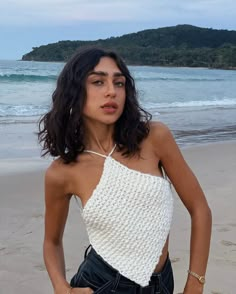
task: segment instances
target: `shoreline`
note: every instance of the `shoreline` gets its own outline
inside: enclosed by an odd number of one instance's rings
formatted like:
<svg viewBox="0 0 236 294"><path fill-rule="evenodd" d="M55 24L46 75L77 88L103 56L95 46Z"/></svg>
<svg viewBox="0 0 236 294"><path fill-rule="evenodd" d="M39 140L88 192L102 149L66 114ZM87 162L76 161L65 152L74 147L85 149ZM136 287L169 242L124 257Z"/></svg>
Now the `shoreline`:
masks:
<svg viewBox="0 0 236 294"><path fill-rule="evenodd" d="M188 149L190 152L190 149L195 149L207 147L214 147L214 145L221 145L236 144L236 139L232 138L232 139L216 141L214 142L209 142L195 143L191 143L191 145L186 145L180 146L181 151L184 152L188 152ZM236 151L235 152L236 154Z"/></svg>
<svg viewBox="0 0 236 294"><path fill-rule="evenodd" d="M37 140L37 136L39 116L33 116L29 117L20 117L15 123L12 118L8 118L8 122L3 121L0 117L0 137L5 139L1 140L0 149L0 162L9 160L11 166L14 159L16 160L20 158L22 162L24 158L29 162L30 158L35 158L35 161L40 161L41 147ZM179 126L170 121L169 122L163 114L161 119L156 118L152 121L160 121L167 125L173 134L179 147L184 150L190 148L212 144L230 143L236 141L236 132L233 125L224 128L207 131L206 129L197 130L180 129ZM41 162L45 161L45 159L41 158Z"/></svg>
<svg viewBox="0 0 236 294"><path fill-rule="evenodd" d="M126 65L136 67L151 67L170 68L178 68L195 69L199 69L218 70L230 70L235 71L236 69L236 67L213 67L205 66L207 67L199 66L184 66L170 65L148 64L133 64L131 63ZM68 61L64 60L60 61L56 61L50 60L51 61L46 60L22 59L10 60L6 60L2 59L2 61L15 61L26 62L30 62L49 63L60 63L64 64Z"/></svg>
<svg viewBox="0 0 236 294"><path fill-rule="evenodd" d="M6 153L2 158L0 155L0 176L14 174L20 174L25 172L34 171L39 171L46 168L53 160L53 158L49 156L43 157L40 156L40 151L39 146L35 146L36 150L32 155L26 156L19 156L21 155L10 157L6 157ZM217 146L220 147L221 145L224 149L224 146L235 146L235 154L236 152L236 139L229 139L225 141L209 142L195 143L191 143L183 145L178 144L180 149L182 153L190 153L199 152L202 150L204 151L205 148L213 148Z"/></svg>
<svg viewBox="0 0 236 294"><path fill-rule="evenodd" d="M21 158L10 160L0 158L0 184L1 188L0 229L1 234L0 247L0 286L7 293L15 293L22 294L26 293L43 294L52 293L52 288L43 262L42 251L44 224L44 194L43 190L44 172L49 162L33 157L26 160ZM212 238L210 254L206 279L207 280L204 293L212 293L233 294L236 285L234 277L236 270L236 232L235 209L236 201L235 197L236 185L235 179L236 161L236 141L233 141L181 148L183 154L186 160L199 180L208 200L213 216ZM179 198L175 196L175 207L170 238L170 256L173 266L175 281L175 293L180 293L183 289L187 274L188 265L190 220L187 212ZM88 243L87 234L80 213L80 209L76 201L72 198L64 238L64 245L66 264L67 279L70 280L83 258L84 251ZM34 285L41 285L39 289Z"/></svg>
<svg viewBox="0 0 236 294"><path fill-rule="evenodd" d="M126 65L136 67L154 67L167 68L194 69L199 69L214 70L218 70L235 71L236 69L236 67L232 66L224 67L213 67L198 65L200 66L186 66L168 65L161 65L155 64L157 65L149 64L133 64L131 63ZM7 62L12 62L10 61L17 62L24 62L43 63L51 63L60 64L64 64L68 61L63 60L59 61L55 61L51 60L50 61L46 60L32 60L34 59L25 60L21 58L22 59L0 59L0 61Z"/></svg>

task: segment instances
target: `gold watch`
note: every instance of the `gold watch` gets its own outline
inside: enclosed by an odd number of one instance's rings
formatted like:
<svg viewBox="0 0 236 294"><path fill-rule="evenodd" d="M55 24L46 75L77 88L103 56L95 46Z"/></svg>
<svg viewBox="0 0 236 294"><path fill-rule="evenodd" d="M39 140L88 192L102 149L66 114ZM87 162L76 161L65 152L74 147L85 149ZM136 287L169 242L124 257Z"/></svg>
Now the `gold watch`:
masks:
<svg viewBox="0 0 236 294"><path fill-rule="evenodd" d="M206 280L205 281L205 276L201 276L196 273L189 270L188 269L188 274L189 274L198 279L198 280L201 284L205 284Z"/></svg>

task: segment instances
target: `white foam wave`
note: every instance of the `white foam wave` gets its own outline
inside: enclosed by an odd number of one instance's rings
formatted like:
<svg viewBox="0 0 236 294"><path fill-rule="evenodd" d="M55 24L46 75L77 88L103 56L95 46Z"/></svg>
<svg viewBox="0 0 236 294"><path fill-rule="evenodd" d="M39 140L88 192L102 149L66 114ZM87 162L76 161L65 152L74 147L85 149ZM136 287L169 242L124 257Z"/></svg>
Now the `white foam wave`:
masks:
<svg viewBox="0 0 236 294"><path fill-rule="evenodd" d="M47 111L49 107L45 106L27 105L16 105L0 104L0 117L17 116L36 116L41 115Z"/></svg>
<svg viewBox="0 0 236 294"><path fill-rule="evenodd" d="M168 103L156 103L150 102L152 103L147 102L146 105L146 107L154 108L152 107L159 108L176 108L195 107L217 107L232 106L236 106L236 97L235 99L231 99L225 98L224 99L218 100L213 100L189 101L181 102L177 101Z"/></svg>
<svg viewBox="0 0 236 294"><path fill-rule="evenodd" d="M236 99L223 98L225 99L217 100L194 101L188 101L182 102L176 101L167 103L151 102L146 101L144 102L141 101L142 106L146 109L151 109L155 108L156 109L189 108L213 107L223 107L236 106ZM17 105L1 104L0 102L0 117L17 116L35 116L45 114L48 110L48 105L33 105L29 104L21 105Z"/></svg>

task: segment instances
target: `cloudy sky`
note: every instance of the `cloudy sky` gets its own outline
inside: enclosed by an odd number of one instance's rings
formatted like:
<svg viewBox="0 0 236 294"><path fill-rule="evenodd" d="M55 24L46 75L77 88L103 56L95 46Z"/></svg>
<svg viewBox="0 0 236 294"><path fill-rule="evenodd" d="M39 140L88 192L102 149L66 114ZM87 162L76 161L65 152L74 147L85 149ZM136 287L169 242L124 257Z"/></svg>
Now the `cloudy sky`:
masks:
<svg viewBox="0 0 236 294"><path fill-rule="evenodd" d="M134 0L39 0L35 1L31 0L0 0L0 59L21 59L22 55L31 51L33 46L34 47L63 40L93 40L135 32L146 29L177 25L178 24L190 24L203 27L222 29L236 30L236 0Z"/></svg>

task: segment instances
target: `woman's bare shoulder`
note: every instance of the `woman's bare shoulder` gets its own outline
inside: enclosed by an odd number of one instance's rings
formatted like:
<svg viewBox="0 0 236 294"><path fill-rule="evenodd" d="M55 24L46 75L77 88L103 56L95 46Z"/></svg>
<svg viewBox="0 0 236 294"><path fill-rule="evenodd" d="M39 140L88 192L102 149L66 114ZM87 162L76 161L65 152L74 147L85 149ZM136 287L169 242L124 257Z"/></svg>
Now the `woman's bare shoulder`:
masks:
<svg viewBox="0 0 236 294"><path fill-rule="evenodd" d="M47 169L45 173L45 183L46 187L51 187L51 189L54 189L61 192L57 194L66 195L72 195L74 192L74 187L76 182L76 187L80 180L82 173L82 171L80 167L82 162L78 161L77 161L69 163L65 163L61 158L58 158L53 161Z"/></svg>
<svg viewBox="0 0 236 294"><path fill-rule="evenodd" d="M61 158L56 158L58 159L54 159L50 164L46 170L46 173L50 173L48 174L54 173L52 174L57 173L57 174L61 172L65 169L65 164L62 160Z"/></svg>
<svg viewBox="0 0 236 294"><path fill-rule="evenodd" d="M150 138L155 144L158 143L158 145L161 144L165 143L169 136L172 136L172 134L168 126L161 122L157 121L152 121L150 124Z"/></svg>
<svg viewBox="0 0 236 294"><path fill-rule="evenodd" d="M66 177L65 178L66 172L66 171L68 168L61 158L60 158L53 160L46 170L45 173L45 179L46 183L51 184L58 186L62 186L64 184Z"/></svg>

